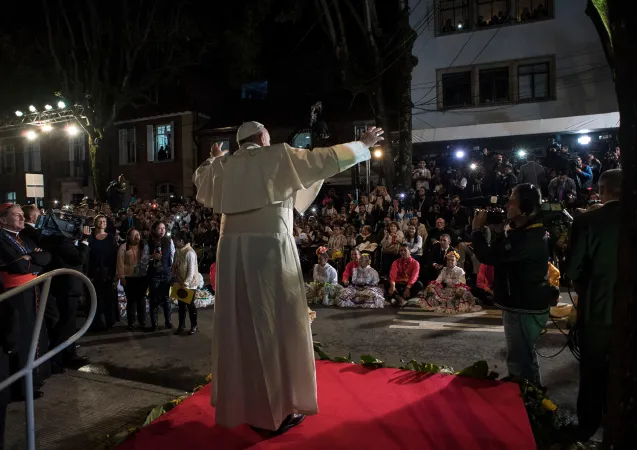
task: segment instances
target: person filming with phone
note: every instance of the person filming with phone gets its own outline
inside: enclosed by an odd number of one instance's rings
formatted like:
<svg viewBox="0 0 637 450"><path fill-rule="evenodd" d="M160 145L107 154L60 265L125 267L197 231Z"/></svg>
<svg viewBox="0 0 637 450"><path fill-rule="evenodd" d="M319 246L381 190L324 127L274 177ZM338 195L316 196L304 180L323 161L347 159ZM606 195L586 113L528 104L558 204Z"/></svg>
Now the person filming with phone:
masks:
<svg viewBox="0 0 637 450"><path fill-rule="evenodd" d="M539 189L531 184L521 184L514 188L506 206L506 231L503 237L492 239L490 246L485 236L484 229L487 224L487 211L480 210L476 213L472 223L472 241L476 256L481 263L494 266L494 276L493 289L495 306L503 310L502 316L507 349L506 361L509 375L527 380L538 386L542 386L539 363L535 349L535 345L548 319L552 291L548 282L548 272L549 252L547 230L538 216L541 209L541 195Z"/></svg>

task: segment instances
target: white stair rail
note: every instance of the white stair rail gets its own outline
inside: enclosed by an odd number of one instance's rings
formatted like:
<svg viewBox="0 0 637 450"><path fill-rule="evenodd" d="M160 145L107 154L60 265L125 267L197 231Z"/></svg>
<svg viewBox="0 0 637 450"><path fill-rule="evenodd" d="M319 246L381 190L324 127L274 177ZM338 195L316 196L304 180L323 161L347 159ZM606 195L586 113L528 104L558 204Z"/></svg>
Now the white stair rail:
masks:
<svg viewBox="0 0 637 450"><path fill-rule="evenodd" d="M44 284L40 294L39 307L27 361L25 367L0 383L0 392L21 378L25 376L26 399L25 397L27 430L27 450L35 450L35 434L33 370L76 341L85 334L95 317L97 305L97 298L95 289L88 277L78 271L70 269L58 269L42 275L18 287L11 289L0 295L0 302L5 301L15 295L35 287L40 284ZM42 326L52 278L61 275L68 275L80 278L88 288L91 302L88 318L82 327L76 333L54 348L35 360L38 342Z"/></svg>

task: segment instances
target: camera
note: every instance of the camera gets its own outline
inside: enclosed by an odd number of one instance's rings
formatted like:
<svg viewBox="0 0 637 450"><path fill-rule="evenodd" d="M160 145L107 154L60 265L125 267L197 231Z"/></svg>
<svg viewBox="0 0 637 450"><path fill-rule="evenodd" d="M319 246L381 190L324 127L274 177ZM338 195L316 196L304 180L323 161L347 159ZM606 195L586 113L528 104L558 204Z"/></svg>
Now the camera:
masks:
<svg viewBox="0 0 637 450"><path fill-rule="evenodd" d="M43 236L61 235L70 238L79 238L83 233L83 228L87 219L83 217L65 214L58 218L53 210L49 210L47 214L39 216L35 228L39 230Z"/></svg>

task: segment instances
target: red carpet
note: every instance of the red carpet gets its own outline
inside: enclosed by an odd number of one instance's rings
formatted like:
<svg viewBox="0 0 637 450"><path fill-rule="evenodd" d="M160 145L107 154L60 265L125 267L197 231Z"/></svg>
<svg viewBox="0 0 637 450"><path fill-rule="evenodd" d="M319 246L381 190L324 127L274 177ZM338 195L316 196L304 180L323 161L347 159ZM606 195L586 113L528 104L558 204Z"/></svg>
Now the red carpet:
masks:
<svg viewBox="0 0 637 450"><path fill-rule="evenodd" d="M317 370L320 414L306 418L302 424L283 435L266 441L245 425L229 430L215 425L214 412L209 403L209 385L123 443L119 450L165 450L186 449L190 450L289 449L316 450L358 449L471 450L485 449L504 450L535 450L535 443L518 387L514 384L475 380L467 378L441 375L426 376L415 372L392 369L367 369L359 365L317 361Z"/></svg>

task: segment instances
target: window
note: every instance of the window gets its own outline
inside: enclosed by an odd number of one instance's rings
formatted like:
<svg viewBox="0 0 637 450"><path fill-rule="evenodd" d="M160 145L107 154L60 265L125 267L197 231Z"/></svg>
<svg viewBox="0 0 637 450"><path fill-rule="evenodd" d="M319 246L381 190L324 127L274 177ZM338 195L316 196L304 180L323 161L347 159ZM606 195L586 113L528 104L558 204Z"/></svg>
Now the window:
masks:
<svg viewBox="0 0 637 450"><path fill-rule="evenodd" d="M6 203L10 203L15 204L17 200L16 192L6 192L5 195L5 199Z"/></svg>
<svg viewBox="0 0 637 450"><path fill-rule="evenodd" d="M16 169L15 150L15 145L4 145L0 147L0 174L10 174L15 173Z"/></svg>
<svg viewBox="0 0 637 450"><path fill-rule="evenodd" d="M159 198L164 198L172 196L175 194L175 188L173 184L169 183L163 183L158 185L156 190L158 199Z"/></svg>
<svg viewBox="0 0 637 450"><path fill-rule="evenodd" d="M471 72L469 71L442 75L443 108L452 108L472 105Z"/></svg>
<svg viewBox="0 0 637 450"><path fill-rule="evenodd" d="M553 4L552 0L518 0L517 5L517 17L518 21L523 22L548 19L553 17Z"/></svg>
<svg viewBox="0 0 637 450"><path fill-rule="evenodd" d="M268 91L268 81L258 81L247 83L242 85L241 92L241 96L242 100L263 100L267 97Z"/></svg>
<svg viewBox="0 0 637 450"><path fill-rule="evenodd" d="M501 68L479 70L479 82L480 104L502 103L509 101L509 67L505 67Z"/></svg>
<svg viewBox="0 0 637 450"><path fill-rule="evenodd" d="M131 128L127 129L119 129L119 164L121 165L132 164L136 163L136 137L135 128Z"/></svg>
<svg viewBox="0 0 637 450"><path fill-rule="evenodd" d="M41 162L40 143L37 139L36 141L26 142L24 149L24 171L28 173L41 172Z"/></svg>
<svg viewBox="0 0 637 450"><path fill-rule="evenodd" d="M175 159L174 136L174 122L169 122L171 123L156 125L147 125L147 155L148 161L156 162L159 161L170 161Z"/></svg>
<svg viewBox="0 0 637 450"><path fill-rule="evenodd" d="M361 135L370 127L374 125L372 124L365 124L361 125L356 125L354 131L354 139L356 140L360 139Z"/></svg>
<svg viewBox="0 0 637 450"><path fill-rule="evenodd" d="M499 25L508 22L509 14L509 0L476 0L477 18L477 25L480 27Z"/></svg>
<svg viewBox="0 0 637 450"><path fill-rule="evenodd" d="M518 66L518 101L525 101L542 100L550 98L550 83L549 79L550 73L550 66L548 62L544 63Z"/></svg>
<svg viewBox="0 0 637 450"><path fill-rule="evenodd" d="M230 149L230 139L227 137L213 137L211 140L211 145L217 143L221 144L221 149L222 151L226 151Z"/></svg>
<svg viewBox="0 0 637 450"><path fill-rule="evenodd" d="M70 168L69 177L82 178L85 174L86 148L86 136L82 134L69 137L69 156Z"/></svg>
<svg viewBox="0 0 637 450"><path fill-rule="evenodd" d="M41 208L45 207L44 206L44 200L41 198L37 198L37 206ZM26 203L29 204L35 204L35 198L33 197L27 197Z"/></svg>
<svg viewBox="0 0 637 450"><path fill-rule="evenodd" d="M468 0L450 0L442 1L439 1L438 28L438 32L442 34L452 33L457 31L461 31L470 28L469 17L470 19Z"/></svg>
<svg viewBox="0 0 637 450"><path fill-rule="evenodd" d="M294 137L292 141L292 147L296 148L307 149L311 149L311 130L307 129L299 130Z"/></svg>

